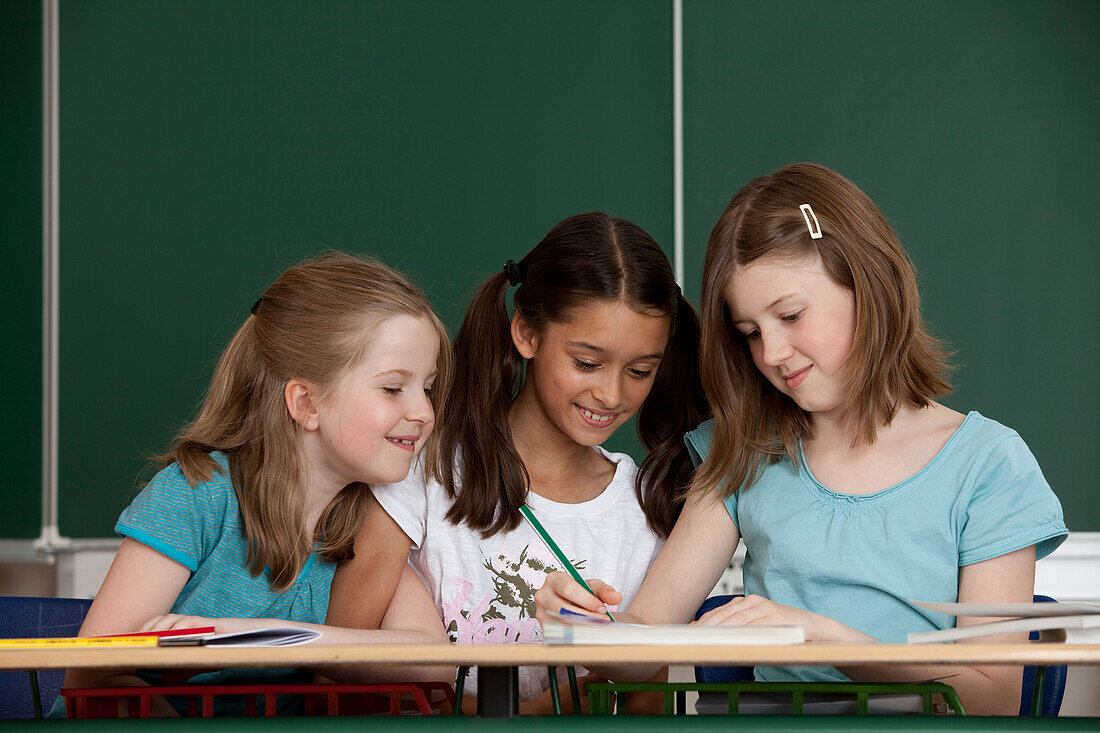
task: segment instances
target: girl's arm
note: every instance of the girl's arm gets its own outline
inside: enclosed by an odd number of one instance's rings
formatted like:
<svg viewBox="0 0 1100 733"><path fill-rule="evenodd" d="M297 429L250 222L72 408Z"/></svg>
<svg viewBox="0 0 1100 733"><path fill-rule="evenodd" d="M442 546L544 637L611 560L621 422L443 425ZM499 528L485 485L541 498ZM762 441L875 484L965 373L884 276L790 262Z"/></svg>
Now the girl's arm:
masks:
<svg viewBox="0 0 1100 733"><path fill-rule="evenodd" d="M448 643L448 638L429 592L413 569L406 563L401 579L379 630L366 630L308 623L272 618L214 618L168 614L149 619L142 630L160 630L206 626L214 626L217 633L222 633L277 626L301 627L322 631L325 643L363 644L374 643ZM420 665L405 667L382 666L363 664L316 668L317 672L341 681L426 680L454 681L455 673L454 667Z"/></svg>
<svg viewBox="0 0 1100 733"><path fill-rule="evenodd" d="M192 574L188 568L128 536L123 541L79 631L79 636L93 636L132 632L143 628L151 618L158 617L168 612ZM124 670L74 670L67 672L65 683L67 687L88 687L101 685L108 678L124 672Z"/></svg>
<svg viewBox="0 0 1100 733"><path fill-rule="evenodd" d="M372 494L360 529L355 538L354 557L340 563L332 583L326 624L341 627L364 629L379 629L402 576L412 541L381 506Z"/></svg>
<svg viewBox="0 0 1100 733"><path fill-rule="evenodd" d="M858 665L838 667L839 671L855 681L898 682L914 682L942 679L956 689L967 715L1016 715L1019 709L1022 679L1022 668L1003 665L890 665ZM960 573L958 601L964 603L993 603L1030 602L1033 597L1035 561L1035 547L1031 546L999 557L962 567ZM733 599L733 601L706 614L699 622L711 624L732 623L798 624L805 627L807 641L877 641L871 637L828 617L773 602L759 596ZM966 639L958 643L1025 642L1027 633ZM986 622L990 619L960 617L956 623L960 626Z"/></svg>
<svg viewBox="0 0 1100 733"><path fill-rule="evenodd" d="M406 563L392 600L381 622L381 630L372 632L324 627L329 639L337 641L363 642L362 635L369 635L368 641L402 643L448 643L449 639L430 593L415 571ZM364 665L337 667L318 671L334 679L345 681L381 681L385 680L418 681L440 680L450 682L455 681L456 671L454 667L417 665L402 668Z"/></svg>
<svg viewBox="0 0 1100 733"><path fill-rule="evenodd" d="M951 666L935 665L897 667L869 665L839 669L853 679L905 679L922 680L942 678L957 691L968 715L993 715L1016 716L1020 707L1022 680L1022 668L1018 666L998 665ZM960 568L959 603L995 603L1032 602L1034 592L1035 548L1031 546L995 558ZM1027 632L962 640L956 643L990 643L1023 642L1027 640ZM963 626L986 622L991 619L959 617L956 625Z"/></svg>
<svg viewBox="0 0 1100 733"><path fill-rule="evenodd" d="M191 574L186 567L132 538L125 538L79 632L80 637L140 631L213 626L218 633L276 626L301 626L322 630L327 641L341 643L363 643L382 642L397 643L448 642L447 637L431 596L407 562L403 564L403 575L381 625L382 630L366 630L309 624L278 619L209 618L168 613ZM454 680L454 669L430 667L373 669L366 667L339 667L329 671L343 679L413 679ZM66 677L65 686L86 687L119 684L143 684L123 669L100 669L96 670L71 670ZM124 674L126 679L108 680Z"/></svg>
<svg viewBox="0 0 1100 733"><path fill-rule="evenodd" d="M309 626L326 630L326 639L340 642L405 641L446 640L445 634L432 631L429 639L419 638L418 634L380 634L380 628L394 633L408 631L410 627L384 626L384 620L389 610L412 603L427 610L439 622L434 603L419 579L409 567L407 561L411 540L371 494L363 521L355 539L353 558L340 563L333 578L325 626L274 619L185 617L171 614L145 618L142 630L159 630L214 623L218 633L244 630L275 625ZM401 602L397 597L399 587L404 589ZM423 620L424 616L416 613L412 618Z"/></svg>
<svg viewBox="0 0 1100 733"><path fill-rule="evenodd" d="M673 530L627 611L614 613L616 619L625 622L653 624L688 623L714 587L727 567L740 539L740 533L723 504L715 498L691 498L687 502ZM617 591L600 580L587 581L598 597L592 595L562 571L549 574L543 586L535 595L538 619L545 624L548 613L557 611L563 606L598 614L606 610L606 604L616 604L621 598ZM641 681L652 677L659 670L659 665L615 665L589 669L597 674L616 681Z"/></svg>

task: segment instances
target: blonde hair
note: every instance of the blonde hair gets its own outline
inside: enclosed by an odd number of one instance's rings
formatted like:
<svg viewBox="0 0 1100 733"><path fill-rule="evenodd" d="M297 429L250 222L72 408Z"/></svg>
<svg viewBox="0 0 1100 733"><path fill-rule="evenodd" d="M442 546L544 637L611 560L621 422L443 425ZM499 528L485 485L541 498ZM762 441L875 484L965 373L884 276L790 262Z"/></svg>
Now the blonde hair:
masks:
<svg viewBox="0 0 1100 733"><path fill-rule="evenodd" d="M439 340L438 374L430 397L438 419L451 377L450 339L423 293L398 273L376 262L341 253L328 253L288 269L265 292L223 352L198 417L181 431L170 451L156 460L164 466L177 462L191 485L210 479L218 467L209 452L222 451L228 458L230 474L240 506L248 549L247 569L255 576L268 567L273 590L286 590L300 572L316 540L321 557L332 562L352 556L353 538L361 523L369 488L359 482L343 488L324 511L311 538L306 534L304 471L299 451L301 426L288 414L283 391L289 379L298 378L317 386L323 400L342 377L360 361L370 343L369 334L385 319L400 315L427 318L435 327ZM437 445L432 435L425 446L426 460L433 462Z"/></svg>
<svg viewBox="0 0 1100 733"><path fill-rule="evenodd" d="M765 465L787 455L796 466L799 441L812 435L808 415L792 400L775 388L755 367L745 338L733 327L725 297L734 270L767 257L796 261L819 256L831 280L855 294L855 334L845 365L845 395L841 413L843 423L852 436L852 445L874 443L878 425L890 423L904 403L924 408L936 397L949 393L947 351L926 329L921 316L916 278L912 264L882 213L854 183L824 166L798 162L750 182L733 198L712 231L705 258L702 287L701 379L716 420L710 454L697 471L692 492L717 491L725 497L753 483ZM800 206L809 203L819 223L821 238L812 239Z"/></svg>

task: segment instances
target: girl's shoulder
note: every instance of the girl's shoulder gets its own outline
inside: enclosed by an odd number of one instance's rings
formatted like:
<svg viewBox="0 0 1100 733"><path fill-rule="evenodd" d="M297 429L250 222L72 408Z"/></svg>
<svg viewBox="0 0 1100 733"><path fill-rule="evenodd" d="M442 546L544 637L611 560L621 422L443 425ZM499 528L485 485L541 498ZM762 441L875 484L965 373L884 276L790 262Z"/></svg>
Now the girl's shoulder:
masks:
<svg viewBox="0 0 1100 733"><path fill-rule="evenodd" d="M115 529L120 534L134 538L172 558L194 571L209 549L202 546L204 541L223 536L228 531L235 535L240 522L238 501L229 476L228 462L223 454L209 454L214 464L206 478L201 480L189 480L183 466L176 462L170 464L155 475L119 516Z"/></svg>
<svg viewBox="0 0 1100 733"><path fill-rule="evenodd" d="M236 503L236 497L231 477L228 456L220 451L213 451L206 454L211 461L198 461L192 468L190 477L179 461L172 462L156 473L143 490L143 494L157 496L170 501L172 497L186 497L186 501L193 501L217 505ZM195 469L202 469L197 474Z"/></svg>
<svg viewBox="0 0 1100 733"><path fill-rule="evenodd" d="M979 457L998 450L1014 451L1022 448L1026 450L1026 446L1017 431L976 411L970 411L951 436L946 447L951 448L950 452L960 456Z"/></svg>
<svg viewBox="0 0 1100 733"><path fill-rule="evenodd" d="M698 465L706 458L709 453L715 427L715 419L711 418L685 434L684 439L693 462Z"/></svg>

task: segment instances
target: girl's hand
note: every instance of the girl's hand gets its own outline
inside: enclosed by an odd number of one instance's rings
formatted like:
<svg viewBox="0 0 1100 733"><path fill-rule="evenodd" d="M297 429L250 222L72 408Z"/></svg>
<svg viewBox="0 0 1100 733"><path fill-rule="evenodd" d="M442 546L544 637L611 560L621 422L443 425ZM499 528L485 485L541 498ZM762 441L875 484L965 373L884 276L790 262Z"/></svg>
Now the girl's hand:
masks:
<svg viewBox="0 0 1100 733"><path fill-rule="evenodd" d="M578 612L583 612L595 615L604 615L607 611L607 605L615 605L622 601L622 595L611 586L598 579L590 579L586 581L596 595L591 593L564 572L556 571L547 575L543 585L534 595L536 606L536 616L541 623L545 622L549 613L557 613L562 607Z"/></svg>
<svg viewBox="0 0 1100 733"><path fill-rule="evenodd" d="M226 633L289 624L272 619L214 618L174 614L156 615L141 626L140 631L158 631L205 627L213 626L216 633Z"/></svg>
<svg viewBox="0 0 1100 733"><path fill-rule="evenodd" d="M804 628L807 641L839 640L838 628L839 624L831 618L797 608L776 603L758 595L749 595L745 597L735 597L728 603L706 613L695 623L712 625L727 624L789 624L798 625Z"/></svg>

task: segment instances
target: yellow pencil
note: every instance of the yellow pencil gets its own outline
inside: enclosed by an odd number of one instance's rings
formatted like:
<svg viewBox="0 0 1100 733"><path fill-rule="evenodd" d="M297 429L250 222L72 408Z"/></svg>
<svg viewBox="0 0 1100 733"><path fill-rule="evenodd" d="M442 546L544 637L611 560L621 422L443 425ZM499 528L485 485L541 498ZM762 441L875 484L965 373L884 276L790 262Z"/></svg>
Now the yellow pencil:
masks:
<svg viewBox="0 0 1100 733"><path fill-rule="evenodd" d="M48 638L18 638L0 639L0 649L23 648L63 647L94 647L117 646L156 646L158 642L158 636L128 636L126 637L70 637Z"/></svg>

